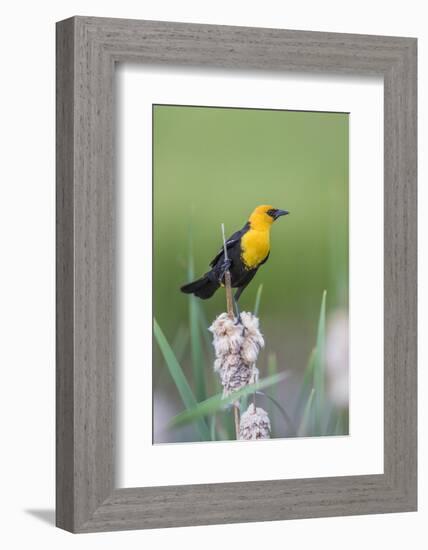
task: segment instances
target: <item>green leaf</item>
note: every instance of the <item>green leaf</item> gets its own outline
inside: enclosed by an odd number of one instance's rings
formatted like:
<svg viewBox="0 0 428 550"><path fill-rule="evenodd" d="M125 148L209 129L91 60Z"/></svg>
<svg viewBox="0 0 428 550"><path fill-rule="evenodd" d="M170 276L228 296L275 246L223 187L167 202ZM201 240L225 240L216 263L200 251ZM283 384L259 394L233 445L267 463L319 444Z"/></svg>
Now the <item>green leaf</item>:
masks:
<svg viewBox="0 0 428 550"><path fill-rule="evenodd" d="M337 435L335 430L336 430L338 419L340 414L335 407L334 407L330 405L329 410L328 419L326 423L326 428L324 436L325 435Z"/></svg>
<svg viewBox="0 0 428 550"><path fill-rule="evenodd" d="M304 372L303 378L298 397L296 403L296 413L302 409L305 399L309 396L310 391L314 384L313 375L315 367L316 348L313 348L309 357L309 359Z"/></svg>
<svg viewBox="0 0 428 550"><path fill-rule="evenodd" d="M244 395L240 400L240 410L241 412L247 410L248 406L248 397L250 396Z"/></svg>
<svg viewBox="0 0 428 550"><path fill-rule="evenodd" d="M316 406L316 421L318 425L317 430L319 435L322 435L322 430L321 423L324 417L325 401L325 338L326 304L326 291L324 290L322 298L318 325L316 347L313 377L316 394L316 398L315 402Z"/></svg>
<svg viewBox="0 0 428 550"><path fill-rule="evenodd" d="M274 353L269 353L268 360L268 372L269 376L272 376L276 374L278 370L278 363L276 353L272 352Z"/></svg>
<svg viewBox="0 0 428 550"><path fill-rule="evenodd" d="M334 434L337 435L349 435L349 417L347 412L345 411L340 411L337 415L337 419L336 424L334 428Z"/></svg>
<svg viewBox="0 0 428 550"><path fill-rule="evenodd" d="M172 347L179 362L183 357L184 357L188 343L189 339L189 335L188 330L184 326L180 326L176 334L172 343Z"/></svg>
<svg viewBox="0 0 428 550"><path fill-rule="evenodd" d="M184 411L176 416L171 420L170 425L174 426L194 421L194 420L214 413L226 406L240 399L241 397L249 395L260 389L268 387L280 382L286 377L286 373L279 373L277 375L263 379L254 384L246 386L238 391L228 396L223 398L222 394L218 394L198 404L191 409Z"/></svg>
<svg viewBox="0 0 428 550"><path fill-rule="evenodd" d="M218 440L223 441L234 440L234 428L232 419L230 414L226 415L228 416L222 415L224 417L217 427Z"/></svg>
<svg viewBox="0 0 428 550"><path fill-rule="evenodd" d="M204 369L204 358L203 354L201 329L199 319L199 309L196 296L192 295L189 298L189 318L190 334L191 356L192 371L193 375L195 393L198 401L204 400L206 396ZM194 279L194 263L192 247L192 240L190 230L189 231L189 245L188 280L191 281Z"/></svg>
<svg viewBox="0 0 428 550"><path fill-rule="evenodd" d="M259 312L261 297L263 288L263 284L260 284L257 291L254 309L254 314L257 318Z"/></svg>
<svg viewBox="0 0 428 550"><path fill-rule="evenodd" d="M296 435L296 430L293 422L288 414L279 402L273 397L267 393L263 392L256 392L257 395L262 395L272 402L278 409L282 415L285 421L289 428L290 432L290 437L295 437ZM271 418L271 422L272 424L272 420Z"/></svg>
<svg viewBox="0 0 428 550"><path fill-rule="evenodd" d="M169 371L181 398L186 409L194 409L197 404L197 402L189 385L181 367L176 357L163 332L155 319L154 320L154 335L167 365ZM207 424L203 418L197 418L197 426L200 436L206 441L210 440L210 433Z"/></svg>
<svg viewBox="0 0 428 550"><path fill-rule="evenodd" d="M313 387L308 399L303 413L302 420L299 427L298 432L298 436L312 435L308 433L308 429L311 410L314 398L315 393L315 389Z"/></svg>
<svg viewBox="0 0 428 550"><path fill-rule="evenodd" d="M189 333L188 329L183 326L180 326L172 342L172 348L179 363L183 358L188 344L189 338ZM167 374L168 370L164 368L156 370L159 372L153 373L153 377L154 385L160 385L164 379ZM165 366L167 366L166 363L165 361Z"/></svg>
<svg viewBox="0 0 428 550"><path fill-rule="evenodd" d="M213 347L211 338L211 334L208 329L209 328L209 324L207 319L203 308L200 301L197 301L198 311L198 317L200 324L200 328L202 336L206 346L207 351L212 355Z"/></svg>
<svg viewBox="0 0 428 550"><path fill-rule="evenodd" d="M192 369L195 387L195 393L198 401L204 400L206 397L204 370L205 364L202 343L202 338L199 321L197 298L193 295L189 297L189 313L190 335Z"/></svg>
<svg viewBox="0 0 428 550"><path fill-rule="evenodd" d="M210 437L211 441L216 441L216 416L215 414L211 416L210 423Z"/></svg>
<svg viewBox="0 0 428 550"><path fill-rule="evenodd" d="M278 370L278 363L276 353L275 354L274 352L269 354L268 358L268 362L267 369L268 376L273 376L277 374ZM275 387L271 387L270 394L275 398L277 394L276 389Z"/></svg>
<svg viewBox="0 0 428 550"><path fill-rule="evenodd" d="M275 424L276 420L275 415L274 400L275 402L277 396L277 392L275 387L270 387L270 393L268 397L271 398L269 404L269 412L271 424L271 432L275 434ZM267 371L268 375L271 376L275 375L278 371L278 363L276 354L273 352L268 354Z"/></svg>

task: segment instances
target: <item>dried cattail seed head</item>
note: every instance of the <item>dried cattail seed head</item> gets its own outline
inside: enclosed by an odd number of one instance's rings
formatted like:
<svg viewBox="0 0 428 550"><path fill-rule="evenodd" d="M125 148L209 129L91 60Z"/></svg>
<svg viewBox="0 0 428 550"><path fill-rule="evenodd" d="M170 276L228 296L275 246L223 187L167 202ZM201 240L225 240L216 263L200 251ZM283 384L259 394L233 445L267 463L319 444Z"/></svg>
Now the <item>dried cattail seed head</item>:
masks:
<svg viewBox="0 0 428 550"><path fill-rule="evenodd" d="M214 335L213 343L215 350L217 356L228 353L237 353L242 345L243 339L243 327L240 323L236 324L235 321L230 318L227 313L223 313L219 316L218 316L209 329Z"/></svg>
<svg viewBox="0 0 428 550"><path fill-rule="evenodd" d="M259 320L256 316L251 313L247 312L241 312L241 321L244 328L247 334L246 335L247 338L250 338L261 347L265 346L264 345L264 340L262 335L259 329Z"/></svg>
<svg viewBox="0 0 428 550"><path fill-rule="evenodd" d="M253 314L244 312L241 315L241 322L237 323L229 317L226 312L217 317L209 329L213 334L213 342L216 358L214 364L214 369L219 375L225 397L247 385L255 383L258 379L258 370L255 364L260 350L264 345L264 341L259 329L259 321Z"/></svg>
<svg viewBox="0 0 428 550"><path fill-rule="evenodd" d="M240 440L247 440L268 439L270 438L271 426L269 417L266 411L259 407L256 408L252 402L246 411L242 414L240 422L239 437Z"/></svg>
<svg viewBox="0 0 428 550"><path fill-rule="evenodd" d="M243 360L246 364L251 364L256 362L259 353L260 347L256 344L250 339L245 339L242 345L241 350L241 356Z"/></svg>

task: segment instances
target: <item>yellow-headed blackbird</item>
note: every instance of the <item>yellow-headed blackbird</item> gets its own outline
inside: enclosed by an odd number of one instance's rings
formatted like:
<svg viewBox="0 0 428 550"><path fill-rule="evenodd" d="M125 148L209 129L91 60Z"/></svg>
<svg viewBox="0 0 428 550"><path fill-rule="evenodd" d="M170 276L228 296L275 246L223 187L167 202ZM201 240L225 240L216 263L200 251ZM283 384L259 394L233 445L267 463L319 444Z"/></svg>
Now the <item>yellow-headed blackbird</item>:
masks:
<svg viewBox="0 0 428 550"><path fill-rule="evenodd" d="M212 269L206 273L199 279L181 287L182 292L195 295L202 299L209 299L220 286L224 284L224 272L229 269L231 277L231 286L237 289L234 297L236 308L239 297L255 275L259 267L267 261L270 251L270 231L272 223L278 218L290 212L274 208L270 205L261 205L255 209L242 229L234 233L226 242L228 260L225 260L224 249L223 247L210 263Z"/></svg>

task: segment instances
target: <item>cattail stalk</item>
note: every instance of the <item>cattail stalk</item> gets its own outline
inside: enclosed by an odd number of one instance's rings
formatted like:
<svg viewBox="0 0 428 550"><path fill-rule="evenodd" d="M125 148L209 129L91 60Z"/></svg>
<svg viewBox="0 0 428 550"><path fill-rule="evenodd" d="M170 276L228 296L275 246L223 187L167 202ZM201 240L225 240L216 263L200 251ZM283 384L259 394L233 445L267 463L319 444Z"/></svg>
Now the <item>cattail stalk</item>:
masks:
<svg viewBox="0 0 428 550"><path fill-rule="evenodd" d="M220 314L214 321L209 329L213 335L213 344L215 352L214 371L219 375L224 397L228 396L248 385L258 382L259 372L256 363L260 349L264 346L264 340L259 328L259 320L254 314L247 312L242 312L236 321L234 314L230 270L226 269L224 275L224 283L226 295L227 313ZM233 405L236 439L263 439L269 437L270 431L270 423L266 412L262 409L256 407L254 391L253 401L248 409L240 419L239 399L234 401ZM221 227L225 262L228 262L228 258L224 227L223 223Z"/></svg>
<svg viewBox="0 0 428 550"><path fill-rule="evenodd" d="M231 277L229 269L226 269L224 276L226 296L227 312L230 318L234 319L233 301L232 292L231 281ZM226 243L224 223L221 224L224 253L224 259L227 263L228 259L228 255Z"/></svg>
<svg viewBox="0 0 428 550"><path fill-rule="evenodd" d="M234 319L233 298L232 294L231 277L229 269L226 269L224 276L226 297L227 312L230 319ZM234 412L234 416L235 430L236 440L239 436L240 420L239 408L236 402L233 406ZM228 255L226 243L224 222L221 224L224 254L224 259L226 263L228 260Z"/></svg>

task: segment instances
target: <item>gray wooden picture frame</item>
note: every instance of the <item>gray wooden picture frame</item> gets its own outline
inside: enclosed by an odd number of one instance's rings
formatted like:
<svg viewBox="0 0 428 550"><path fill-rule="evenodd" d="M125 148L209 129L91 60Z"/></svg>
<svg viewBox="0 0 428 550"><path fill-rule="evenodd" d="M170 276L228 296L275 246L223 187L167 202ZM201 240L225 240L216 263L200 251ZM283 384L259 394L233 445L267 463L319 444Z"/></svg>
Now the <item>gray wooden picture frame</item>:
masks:
<svg viewBox="0 0 428 550"><path fill-rule="evenodd" d="M273 520L376 513L414 511L417 506L417 435L416 298L417 242L416 195L417 133L416 129L417 43L413 38L360 35L82 17L74 17L57 23L57 370L56 525L71 532L85 532ZM360 75L381 75L384 80L384 425L384 473L376 475L119 489L114 486L115 450L114 407L115 385L115 201L114 162L114 69L117 62L215 67L259 71L333 72Z"/></svg>

